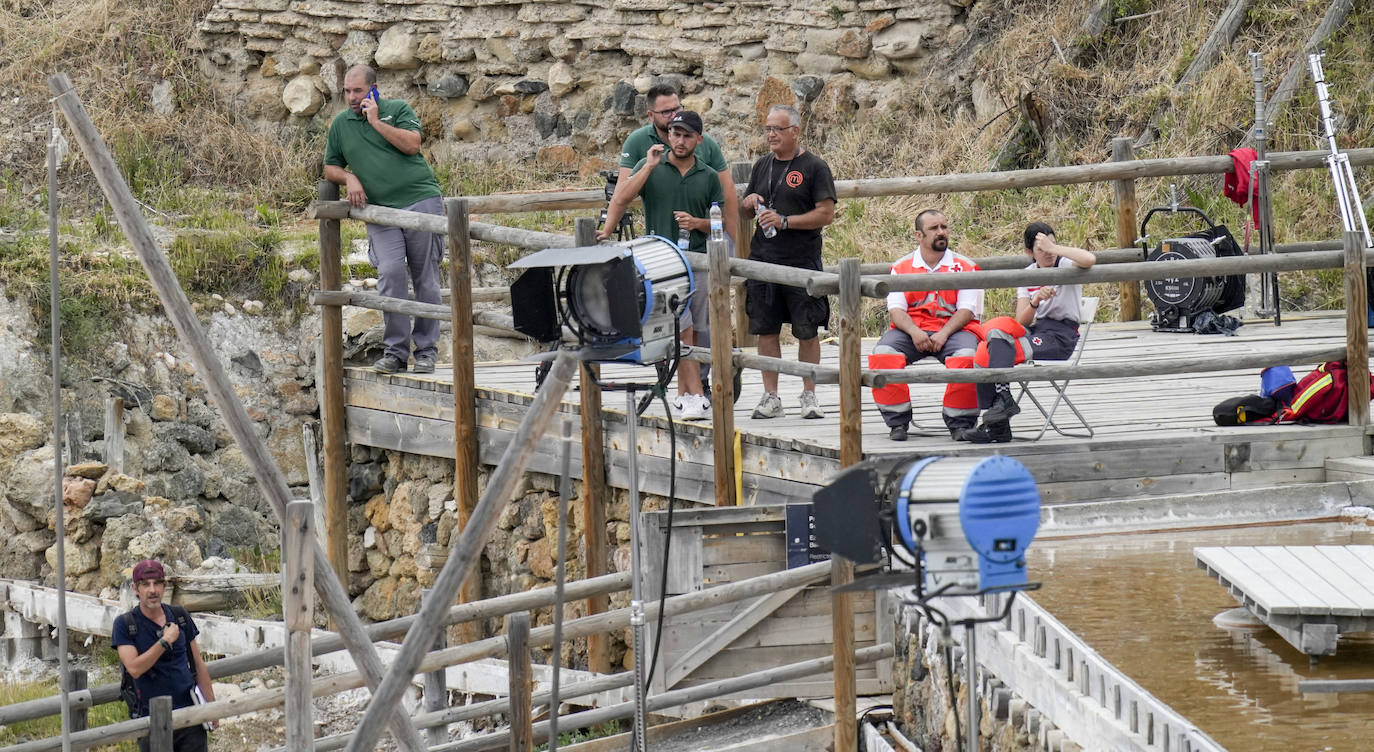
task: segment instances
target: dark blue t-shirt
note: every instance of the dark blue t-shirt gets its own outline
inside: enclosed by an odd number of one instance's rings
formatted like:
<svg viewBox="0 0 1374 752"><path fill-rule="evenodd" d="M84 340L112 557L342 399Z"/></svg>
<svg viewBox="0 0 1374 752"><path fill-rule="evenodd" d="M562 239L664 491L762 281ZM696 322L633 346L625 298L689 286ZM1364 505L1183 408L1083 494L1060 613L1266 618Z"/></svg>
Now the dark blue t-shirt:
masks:
<svg viewBox="0 0 1374 752"><path fill-rule="evenodd" d="M140 696L140 715L147 715L149 697L171 695L174 709L192 706L190 691L196 682L189 665L189 645L198 635L198 629L188 613L186 623L172 649L164 652L150 669L134 680ZM112 630L111 643L116 649L121 645L134 645L140 655L153 647L160 637L161 629L156 623L146 617L138 607L132 611L137 633L130 639L124 614L116 618ZM169 606L162 604L167 623L177 623Z"/></svg>

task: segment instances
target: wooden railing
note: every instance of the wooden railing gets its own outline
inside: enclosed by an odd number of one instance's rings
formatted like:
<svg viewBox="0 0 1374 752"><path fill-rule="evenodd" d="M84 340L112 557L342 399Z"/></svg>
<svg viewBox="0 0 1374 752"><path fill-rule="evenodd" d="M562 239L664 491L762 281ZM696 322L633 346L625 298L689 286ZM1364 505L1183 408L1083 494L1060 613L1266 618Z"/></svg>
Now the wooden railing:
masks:
<svg viewBox="0 0 1374 752"><path fill-rule="evenodd" d="M841 465L847 466L861 461L861 387L905 383L982 382L1134 377L1147 373L1189 373L1348 359L1351 375L1349 422L1367 427L1370 415L1364 270L1368 262L1362 237L1349 232L1339 241L1296 244L1271 255L1145 263L1135 244L1135 178L1226 173L1232 169L1232 160L1225 156L1130 161L1128 148L1114 148L1115 163L980 174L836 181L840 198L999 190L1108 181L1116 183L1117 240L1124 247L1103 253L1105 264L1094 268L1021 269L1025 257L991 262L987 271L934 275L890 275L879 265L862 266L855 258L818 272L729 257L725 242L709 242L706 258L689 253L692 268L711 272L711 320L738 323L724 278L758 280L800 287L813 295L839 295L840 364L836 368L733 352L732 340L719 329L708 352L689 348L683 356L712 363L715 494L717 506L735 505L732 370L738 367L774 371L840 384ZM1122 282L1123 317L1137 318L1140 280L1344 268L1348 339L1345 348L1304 348L1277 355L1179 360L1159 364L1051 366L1034 369L929 369L890 371L863 369L860 357L862 298L884 298L889 292L1105 282ZM311 300L328 308L347 303L454 321L455 427L458 456L476 462L475 432L464 423L474 420L467 385L460 401L458 380L471 384L470 329L472 299L459 273L453 273L448 316L441 306L387 301L351 294L346 299L325 285ZM478 225L467 220L467 212L518 212L596 208L605 200L600 190L453 199L447 203L452 266L466 269L471 263L469 239L478 237ZM853 708L852 630L848 597L839 593L834 600L837 722L836 739L854 739ZM326 228L337 234L337 219L347 217L396 226L442 231L439 218L380 208L353 209L343 201L320 202L311 211L321 219L321 249L324 256ZM485 237L526 248L568 247L594 244L592 219L578 219L575 237L507 228L506 233L484 228ZM581 385L584 466L605 468L600 430L599 387L584 374ZM1313 169L1325 166L1328 153L1314 151L1270 154L1272 170ZM605 564L599 540L604 521L590 516L586 525L588 574ZM585 474L584 509L599 511L604 492L604 473ZM838 586L852 580L852 568L841 560L831 572ZM1349 151L1353 164L1374 164L1374 148ZM324 390L342 395L341 377L326 372ZM489 326L503 327L505 321L489 313L476 314ZM343 515L342 494L330 501L335 514ZM341 448L342 427L326 428L326 444L332 431ZM327 347L339 333L325 331ZM469 228L455 238L454 226Z"/></svg>
<svg viewBox="0 0 1374 752"><path fill-rule="evenodd" d="M348 743L350 749L371 748L386 723L404 750L421 752L425 744L396 701L416 674L509 651L505 638L473 639L458 647L430 650L455 594L475 606L474 567L495 520L527 466L532 440L546 431L575 367L569 354L561 354L479 499L475 378L472 347L472 238L536 248L592 245L592 219L578 220L574 237L472 223L469 213L591 208L601 204L601 191L445 200L445 218L374 207L355 209L337 201L337 189L325 184L313 212L320 222L322 334L322 410L325 426L326 553L308 532L308 516L290 506L289 488L257 436L113 161L64 75L49 79L56 103L68 122L228 426L290 538L284 546L290 577L283 587L293 632L303 633L311 607L305 582L311 581L360 670L306 682L310 667L299 635L293 640L292 707L307 708L310 696L369 686L374 700ZM403 306L368 296L342 295L340 221L343 217L445 233L450 249L450 306L405 307L408 314L452 321L454 361L455 498L459 503L460 536L419 613L411 621L395 664L384 672L371 635L352 611L341 583L347 580L342 305ZM1176 276L1344 267L1346 284L1347 344L1343 351L1304 352L1302 359L1346 354L1350 363L1350 422L1367 426L1369 415L1364 246L1358 234L1345 234L1342 255L1311 251L1262 257L1172 262L1166 266L1127 261L1091 270L990 271L940 276L938 287L991 287L1052 282L1129 281ZM860 318L862 297L883 297L888 291L930 289L931 279L864 274L857 259L842 260L836 273L805 274L728 256L724 242L711 242L706 260L716 281L734 277L780 282L839 297L841 361L835 376L841 387L841 464L860 462L860 385L925 378L860 368ZM1105 181L1128 187L1136 178L1229 172L1230 158L1212 157L1135 161L1119 158L1117 163L996 173L838 182L840 198L1006 189ZM604 566L604 487L599 391L585 368L582 375L584 484L587 573L593 580ZM732 436L730 371L734 365L780 371L807 366L758 356L734 356L729 337L717 336L709 352L717 375L714 413L717 504L734 505ZM676 613L796 587L828 574L836 585L852 580L852 565L837 560L667 599L663 612ZM833 611L837 748L848 747L854 738L854 662L889 655L890 645L855 655L848 595L836 593ZM168 713L160 706L158 724L164 731L284 704L287 690L278 688ZM629 608L591 614L563 625L562 639L601 636L629 625ZM147 734L150 719L138 719L71 735L80 746ZM1319 152L1269 154L1273 170L1322 167L1327 155ZM724 693L777 680L779 672L825 670L820 664L800 664L738 679ZM718 281L710 292L713 320L734 321L726 285ZM1118 228L1128 228L1134 214L1133 191L1118 190ZM1079 365L1053 377L1098 378L1126 375ZM957 381L1005 379L1007 372L966 370ZM529 630L527 646L548 645L552 629ZM13 750L56 749L59 739L18 744ZM602 649L589 647L593 670L608 671ZM1349 152L1353 164L1374 163L1374 149ZM290 723L291 744L310 732L309 727ZM1217 367L1216 363L1169 364L1176 369ZM517 687L511 700L528 702L528 689ZM653 702L687 701L670 692ZM1299 361L1284 355L1256 365ZM1045 379L1048 368L1018 378ZM705 690L693 689L682 696L700 700ZM1118 243L1134 241L1119 230ZM653 619L659 604L644 608Z"/></svg>

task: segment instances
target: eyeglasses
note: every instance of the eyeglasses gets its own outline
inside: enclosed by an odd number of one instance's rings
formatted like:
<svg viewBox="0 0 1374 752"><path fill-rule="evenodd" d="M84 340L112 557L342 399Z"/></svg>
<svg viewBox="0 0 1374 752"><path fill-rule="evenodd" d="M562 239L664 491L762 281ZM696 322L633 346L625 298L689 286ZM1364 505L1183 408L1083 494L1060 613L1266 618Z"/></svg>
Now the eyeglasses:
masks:
<svg viewBox="0 0 1374 752"><path fill-rule="evenodd" d="M650 110L650 114L656 114L662 116L670 116L682 111L685 109L681 106L660 110Z"/></svg>
<svg viewBox="0 0 1374 752"><path fill-rule="evenodd" d="M773 126L769 125L763 127L766 134L776 134L797 127L792 125L786 126Z"/></svg>

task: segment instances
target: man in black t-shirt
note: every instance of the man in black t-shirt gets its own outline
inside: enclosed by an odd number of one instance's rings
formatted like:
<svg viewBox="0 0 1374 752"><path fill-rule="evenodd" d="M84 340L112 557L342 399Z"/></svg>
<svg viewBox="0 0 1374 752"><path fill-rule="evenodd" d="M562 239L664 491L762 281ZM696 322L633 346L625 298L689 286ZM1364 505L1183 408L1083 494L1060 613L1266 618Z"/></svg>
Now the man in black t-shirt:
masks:
<svg viewBox="0 0 1374 752"><path fill-rule="evenodd" d="M836 194L829 166L819 157L799 144L800 114L790 106L780 105L770 108L764 129L770 153L755 162L741 207L742 219L755 218L757 227L750 245L750 259L821 271L822 228L833 222ZM765 356L781 357L779 336L782 324L789 323L799 343L798 356L801 362L818 363L820 353L818 329L829 322L828 298L809 296L803 288L751 280L746 282L746 310L750 319L749 332L758 336L758 353ZM763 371L765 394L752 414L754 418L775 418L784 414L778 391L778 373ZM802 418L821 418L825 416L816 399L814 380L806 379L800 400Z"/></svg>

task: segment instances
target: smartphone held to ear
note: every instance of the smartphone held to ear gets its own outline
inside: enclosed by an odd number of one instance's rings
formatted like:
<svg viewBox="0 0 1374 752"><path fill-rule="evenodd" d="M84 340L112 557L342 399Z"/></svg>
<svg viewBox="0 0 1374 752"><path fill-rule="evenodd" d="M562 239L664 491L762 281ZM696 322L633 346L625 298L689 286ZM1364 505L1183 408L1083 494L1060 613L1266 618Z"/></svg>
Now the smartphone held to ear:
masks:
<svg viewBox="0 0 1374 752"><path fill-rule="evenodd" d="M370 98L375 102L380 102L380 96L377 88L374 84L370 89L368 96Z"/></svg>

